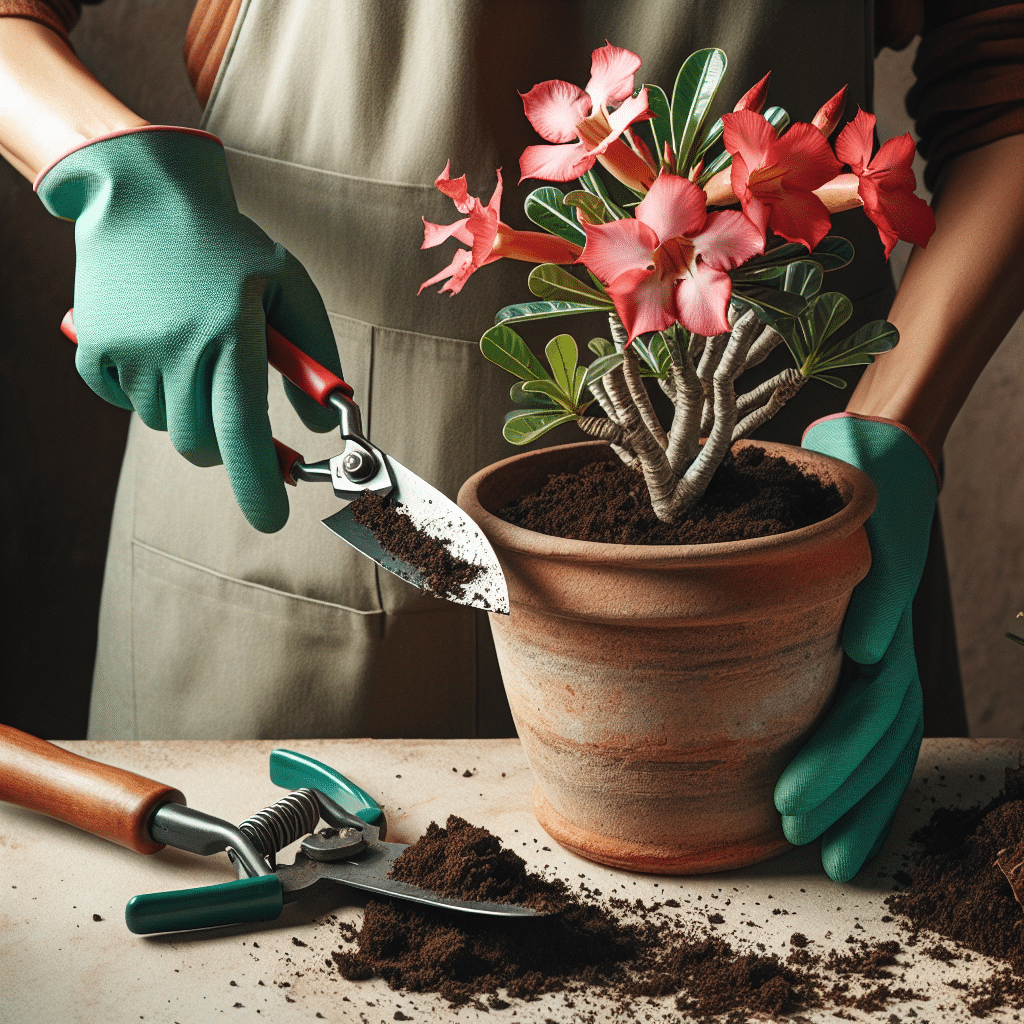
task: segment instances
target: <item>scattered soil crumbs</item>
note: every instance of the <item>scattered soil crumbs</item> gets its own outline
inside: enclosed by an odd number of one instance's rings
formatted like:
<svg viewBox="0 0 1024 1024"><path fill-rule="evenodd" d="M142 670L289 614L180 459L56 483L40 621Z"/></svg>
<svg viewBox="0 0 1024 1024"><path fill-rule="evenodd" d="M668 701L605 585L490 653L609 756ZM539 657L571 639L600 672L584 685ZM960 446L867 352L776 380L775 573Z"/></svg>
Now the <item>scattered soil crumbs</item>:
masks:
<svg viewBox="0 0 1024 1024"><path fill-rule="evenodd" d="M887 898L886 905L910 926L913 943L923 936L931 943L935 934L954 940L957 944L1008 964L988 980L969 987L964 996L974 1016L982 1017L1002 1006L1024 1009L1024 912L1005 873L996 862L1002 852L1024 844L1024 768L1006 768L1006 789L986 806L963 810L937 808L928 824L917 831L911 839L924 847L906 889ZM930 944L923 951L937 959L953 960L969 954Z"/></svg>
<svg viewBox="0 0 1024 1024"><path fill-rule="evenodd" d="M474 581L482 572L483 568L453 555L445 541L420 531L398 503L393 505L378 495L368 492L364 492L349 505L355 520L373 533L383 549L395 558L406 562L424 574L426 589L440 598L459 597L466 586Z"/></svg>
<svg viewBox="0 0 1024 1024"><path fill-rule="evenodd" d="M791 531L818 522L840 511L845 504L836 487L804 473L784 458L770 455L755 445L728 454L715 474L703 500L686 518L671 524L661 523L655 516L642 475L616 460L592 462L574 473L553 475L539 491L500 511L504 520L535 532L581 540L631 544L693 544L749 539Z"/></svg>
<svg viewBox="0 0 1024 1024"><path fill-rule="evenodd" d="M819 1007L879 1010L899 1002L928 998L895 984L892 968L902 947L897 942L873 943L863 941L841 954L811 955L806 937L794 932L788 957L737 948L699 924L679 922L659 912L666 904L611 898L600 904L592 899L599 892L572 893L564 883L528 871L525 862L486 830L452 815L443 828L435 824L395 862L393 876L458 897L521 903L551 912L533 919L504 919L428 909L399 901L368 901L360 929L342 924L339 934L352 947L334 950L328 963L353 982L379 976L394 989L409 993L437 993L455 1007L469 1005L483 1010L508 1008L510 1000L530 1001L546 993L561 993L568 1006L587 1005L589 996L611 1000L617 1017L643 1019L652 999L672 997L676 1012L686 1011L696 1021L746 1022L751 1014L768 1014L774 1019Z"/></svg>

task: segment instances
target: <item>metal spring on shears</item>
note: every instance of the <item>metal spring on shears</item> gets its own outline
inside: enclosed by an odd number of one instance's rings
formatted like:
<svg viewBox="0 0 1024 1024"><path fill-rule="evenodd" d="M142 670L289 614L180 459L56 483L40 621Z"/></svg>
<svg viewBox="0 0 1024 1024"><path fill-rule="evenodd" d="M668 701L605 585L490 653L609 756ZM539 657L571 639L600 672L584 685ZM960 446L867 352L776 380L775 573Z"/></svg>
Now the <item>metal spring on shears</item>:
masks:
<svg viewBox="0 0 1024 1024"><path fill-rule="evenodd" d="M291 792L275 803L257 812L239 825L239 830L249 838L264 856L272 856L299 838L313 832L320 819L320 808L313 790L305 788Z"/></svg>

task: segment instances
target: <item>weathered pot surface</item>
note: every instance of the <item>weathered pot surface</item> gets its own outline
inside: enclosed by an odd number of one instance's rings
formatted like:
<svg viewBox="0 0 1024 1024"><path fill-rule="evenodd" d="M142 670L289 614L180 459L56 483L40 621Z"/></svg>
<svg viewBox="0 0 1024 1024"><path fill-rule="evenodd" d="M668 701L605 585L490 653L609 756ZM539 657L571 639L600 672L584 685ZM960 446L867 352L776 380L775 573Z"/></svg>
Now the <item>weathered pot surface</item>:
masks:
<svg viewBox="0 0 1024 1024"><path fill-rule="evenodd" d="M841 666L840 628L851 591L869 569L870 555L863 525L875 505L875 487L864 473L835 459L786 445L755 443L838 485L847 505L827 520L783 535L721 544L661 546L602 544L548 536L513 526L494 514L522 495L539 488L553 472L571 471L595 459L613 457L604 443L585 442L516 455L476 473L460 490L459 503L481 527L496 550L508 583L511 614L491 616L492 631L513 716L536 780L534 809L540 823L560 844L591 860L639 871L678 874L718 871L763 861L788 849L773 801L774 786L783 769L816 726L834 694Z"/></svg>

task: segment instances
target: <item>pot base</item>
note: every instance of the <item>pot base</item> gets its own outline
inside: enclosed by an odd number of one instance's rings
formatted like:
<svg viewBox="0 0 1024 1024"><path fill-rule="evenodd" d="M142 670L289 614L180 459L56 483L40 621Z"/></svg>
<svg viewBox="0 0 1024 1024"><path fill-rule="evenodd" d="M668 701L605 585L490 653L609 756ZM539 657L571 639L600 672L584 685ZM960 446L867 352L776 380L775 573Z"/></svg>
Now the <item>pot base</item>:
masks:
<svg viewBox="0 0 1024 1024"><path fill-rule="evenodd" d="M677 846L663 846L643 843L639 838L633 842L607 837L585 829L569 821L548 802L539 785L534 786L532 803L535 816L546 832L565 849L590 861L613 867L637 872L670 875L704 874L741 868L772 859L794 848L788 841L778 835L767 836L762 839L730 844L717 849L704 849L697 853L689 853Z"/></svg>

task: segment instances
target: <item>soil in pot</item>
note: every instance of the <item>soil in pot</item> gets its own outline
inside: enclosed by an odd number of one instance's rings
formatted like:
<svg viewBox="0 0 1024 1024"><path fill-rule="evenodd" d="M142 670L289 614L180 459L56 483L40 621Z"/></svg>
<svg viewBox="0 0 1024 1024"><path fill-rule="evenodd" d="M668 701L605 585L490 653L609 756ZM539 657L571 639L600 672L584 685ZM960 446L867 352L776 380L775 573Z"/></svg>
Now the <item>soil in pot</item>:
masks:
<svg viewBox="0 0 1024 1024"><path fill-rule="evenodd" d="M763 448L752 446L728 454L715 474L704 498L689 514L668 525L655 516L642 474L615 459L591 463L574 472L552 475L540 490L499 511L502 518L514 525L540 533L577 540L627 544L699 544L752 539L787 532L824 520L839 511L845 503L837 487L799 469L783 457L767 454Z"/></svg>

